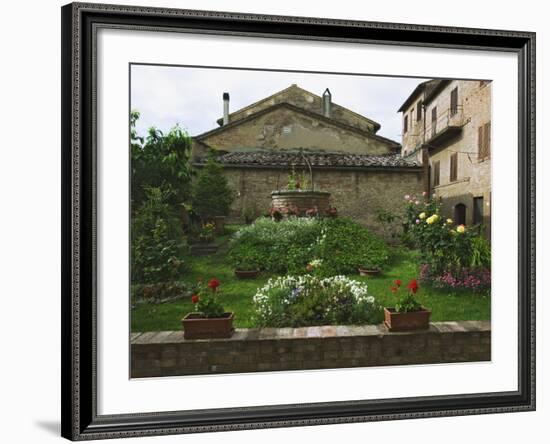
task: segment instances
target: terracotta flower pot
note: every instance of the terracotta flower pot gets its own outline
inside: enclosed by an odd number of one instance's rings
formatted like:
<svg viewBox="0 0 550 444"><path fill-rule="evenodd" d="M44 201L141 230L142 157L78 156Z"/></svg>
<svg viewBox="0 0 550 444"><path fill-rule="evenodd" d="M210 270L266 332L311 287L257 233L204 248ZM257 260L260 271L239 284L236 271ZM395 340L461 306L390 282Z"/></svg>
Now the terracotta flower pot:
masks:
<svg viewBox="0 0 550 444"><path fill-rule="evenodd" d="M379 268L374 268L370 269L368 268L358 267L358 271L361 276L370 276L370 277L379 275L381 271Z"/></svg>
<svg viewBox="0 0 550 444"><path fill-rule="evenodd" d="M233 325L234 314L231 312L222 314L224 316L217 318L204 318L201 313L189 313L182 319L182 323L184 331L184 338L189 339L230 338L234 330Z"/></svg>
<svg viewBox="0 0 550 444"><path fill-rule="evenodd" d="M393 308L388 308L384 307L384 316L385 318L384 323L390 331L424 330L429 328L429 323L431 311L423 307L418 311L402 313L398 312Z"/></svg>
<svg viewBox="0 0 550 444"><path fill-rule="evenodd" d="M236 277L240 279L250 279L254 278L258 276L260 272L259 270L240 270L236 269L235 272Z"/></svg>

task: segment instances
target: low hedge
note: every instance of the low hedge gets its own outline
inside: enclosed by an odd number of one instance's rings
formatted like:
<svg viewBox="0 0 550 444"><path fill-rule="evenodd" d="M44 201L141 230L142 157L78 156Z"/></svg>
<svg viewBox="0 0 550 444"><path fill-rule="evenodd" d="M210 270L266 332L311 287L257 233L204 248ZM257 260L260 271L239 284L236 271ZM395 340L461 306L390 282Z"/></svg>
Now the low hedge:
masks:
<svg viewBox="0 0 550 444"><path fill-rule="evenodd" d="M279 222L264 217L256 220L254 224L244 227L235 234L231 241L229 253L230 262L237 268L259 269L280 274L303 274L310 263L316 263L316 273L323 276L356 273L357 267L382 268L388 263L389 252L385 243L365 228L348 218L331 218L327 219L291 217Z"/></svg>

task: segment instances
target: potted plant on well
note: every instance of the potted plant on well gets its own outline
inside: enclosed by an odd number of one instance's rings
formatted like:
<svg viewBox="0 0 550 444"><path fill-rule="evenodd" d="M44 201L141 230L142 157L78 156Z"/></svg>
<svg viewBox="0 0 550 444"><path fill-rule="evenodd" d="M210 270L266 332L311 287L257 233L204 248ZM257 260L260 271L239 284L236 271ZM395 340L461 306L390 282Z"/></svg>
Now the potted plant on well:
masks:
<svg viewBox="0 0 550 444"><path fill-rule="evenodd" d="M182 320L185 339L227 338L231 336L233 332L233 324L234 314L231 312L226 312L219 300L219 292L220 280L213 278L209 280L206 290L200 282L199 284L199 291L192 296L192 301L195 306L195 311L186 315Z"/></svg>
<svg viewBox="0 0 550 444"><path fill-rule="evenodd" d="M258 263L254 259L247 257L242 257L244 258L239 258L235 260L235 274L237 278L242 279L250 279L254 278L258 276L260 272Z"/></svg>
<svg viewBox="0 0 550 444"><path fill-rule="evenodd" d="M412 279L407 286L408 290L404 296L400 297L393 308L384 307L385 326L391 331L420 330L429 328L429 322L431 311L423 307L421 303L415 297L419 287L418 283L416 279ZM394 285L390 287L391 291L395 294L399 293L402 286L401 280L394 281Z"/></svg>

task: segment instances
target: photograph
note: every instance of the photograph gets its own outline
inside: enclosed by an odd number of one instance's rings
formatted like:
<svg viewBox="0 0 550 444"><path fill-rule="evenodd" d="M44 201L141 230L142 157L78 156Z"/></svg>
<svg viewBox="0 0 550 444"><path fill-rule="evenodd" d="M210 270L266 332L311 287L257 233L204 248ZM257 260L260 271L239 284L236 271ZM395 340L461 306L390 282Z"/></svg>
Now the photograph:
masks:
<svg viewBox="0 0 550 444"><path fill-rule="evenodd" d="M441 364L491 361L491 155L492 79L433 78L222 67L129 63L129 94L130 270L130 378Z"/></svg>

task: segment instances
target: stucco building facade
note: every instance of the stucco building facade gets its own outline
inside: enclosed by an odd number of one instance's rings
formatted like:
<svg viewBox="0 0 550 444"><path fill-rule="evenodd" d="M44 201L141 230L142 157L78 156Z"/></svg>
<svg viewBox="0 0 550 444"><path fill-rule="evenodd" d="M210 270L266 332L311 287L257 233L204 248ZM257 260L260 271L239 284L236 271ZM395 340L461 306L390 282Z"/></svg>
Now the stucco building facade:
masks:
<svg viewBox="0 0 550 444"><path fill-rule="evenodd" d="M198 168L212 152L222 165L236 197L231 209L230 220L242 222L246 214L262 215L267 212L271 203L271 192L285 188L289 172L293 169L298 173L302 172L312 179L314 190L331 192L330 203L338 209L339 214L352 217L376 231L382 232L376 217L378 209L395 212L402 211L403 195L422 192L426 185L422 167L417 160L401 157L401 144L376 134L380 127L378 123L333 102L331 93L327 88L322 95L316 95L294 84L285 89L234 112L229 112L229 93L223 93L224 116L218 120L220 126L193 138L193 161Z"/></svg>
<svg viewBox="0 0 550 444"><path fill-rule="evenodd" d="M402 154L404 159L418 161L429 167L427 171L429 187L426 191L441 199L442 209L447 217L451 217L458 224L472 225L483 224L486 229L486 234L490 236L491 211L491 81L439 80L430 80L420 84L405 101L398 111L402 113L403 123Z"/></svg>

